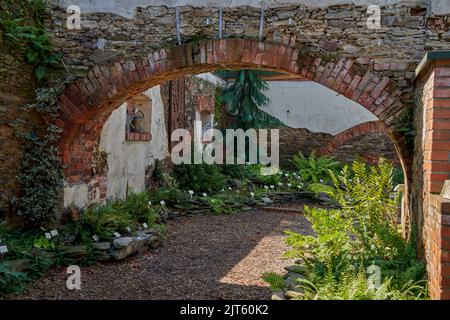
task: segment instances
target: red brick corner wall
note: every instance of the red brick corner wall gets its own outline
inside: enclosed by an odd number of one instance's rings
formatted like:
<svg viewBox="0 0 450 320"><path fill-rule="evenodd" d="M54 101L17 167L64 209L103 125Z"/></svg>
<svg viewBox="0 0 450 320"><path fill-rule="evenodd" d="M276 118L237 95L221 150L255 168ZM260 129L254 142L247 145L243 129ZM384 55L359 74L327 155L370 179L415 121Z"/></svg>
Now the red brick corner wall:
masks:
<svg viewBox="0 0 450 320"><path fill-rule="evenodd" d="M415 163L414 162L413 206L417 205L418 211L415 218L419 231L419 240L420 254L426 259L430 294L433 299L450 299L450 199L445 199L439 195L443 187L445 180L450 180L450 60L443 60L435 59L431 61L424 58L424 64L419 67L416 90L418 97L416 124L418 128L423 127L416 138Z"/></svg>

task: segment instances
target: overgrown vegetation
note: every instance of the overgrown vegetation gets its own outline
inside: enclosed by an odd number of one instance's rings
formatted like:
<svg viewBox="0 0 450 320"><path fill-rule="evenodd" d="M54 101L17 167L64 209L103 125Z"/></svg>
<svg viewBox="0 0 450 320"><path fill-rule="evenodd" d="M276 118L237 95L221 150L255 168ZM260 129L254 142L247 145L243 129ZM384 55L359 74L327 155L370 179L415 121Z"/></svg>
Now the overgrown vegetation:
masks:
<svg viewBox="0 0 450 320"><path fill-rule="evenodd" d="M44 81L48 80L48 71L57 64L62 56L56 53L44 28L45 4L43 0L25 0L17 1L5 0L0 3L0 27L5 42L14 54L22 54L28 63L34 67L34 75L41 87L36 92L36 102L23 107L24 111L40 113L47 122L45 128L40 128L23 123L19 118L16 122L16 127L19 135L24 141L24 147L20 173L17 179L21 187L19 198L12 200L17 213L22 219L25 225L31 227L51 224L56 218L62 198L63 173L58 157L58 151L55 145L60 135L60 129L52 123L57 116L57 98L61 89L61 81L55 87L47 87Z"/></svg>
<svg viewBox="0 0 450 320"><path fill-rule="evenodd" d="M305 215L312 225L316 236L308 236L288 231L287 243L292 248L285 254L290 257L301 258L308 269L306 280L299 284L299 288L305 291L305 299L355 298L368 299L376 298L385 299L406 299L423 298L426 292L420 281L424 275L425 269L423 264L417 260L413 237L408 243L402 237L397 225L398 203L397 194L393 192L393 166L382 158L377 166L368 166L363 162L355 161L351 168L345 166L339 174L329 173L334 186L334 192L330 194L339 206L339 210L329 210L317 208L305 208ZM367 275L362 271L371 265L380 267L382 277L381 286L373 292L367 288Z"/></svg>
<svg viewBox="0 0 450 320"><path fill-rule="evenodd" d="M411 107L404 110L398 117L395 121L395 128L397 132L403 134L405 143L408 147L409 151L412 153L414 149L414 142L416 134L416 129L414 123L414 109Z"/></svg>
<svg viewBox="0 0 450 320"><path fill-rule="evenodd" d="M302 179L307 182L318 183L329 182L331 179L331 174L335 173L339 170L340 164L335 158L326 156L317 157L313 151L307 158L302 152L297 153L299 154L293 156L293 162L296 166L299 174Z"/></svg>
<svg viewBox="0 0 450 320"><path fill-rule="evenodd" d="M21 52L25 57L26 61L34 67L34 74L37 80L44 80L50 68L58 64L63 55L56 53L44 28L45 4L43 0L25 0L17 1L5 0L0 3L0 27L5 38L13 49Z"/></svg>

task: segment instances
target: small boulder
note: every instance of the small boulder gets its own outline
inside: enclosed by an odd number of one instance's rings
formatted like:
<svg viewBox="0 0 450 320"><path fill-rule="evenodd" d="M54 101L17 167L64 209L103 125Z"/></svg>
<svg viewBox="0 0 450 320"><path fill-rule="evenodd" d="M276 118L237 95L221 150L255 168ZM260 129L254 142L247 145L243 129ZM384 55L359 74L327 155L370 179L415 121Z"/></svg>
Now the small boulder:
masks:
<svg viewBox="0 0 450 320"><path fill-rule="evenodd" d="M12 271L15 272L22 272L29 269L30 265L30 260L26 259L17 259L15 260L5 261L6 266Z"/></svg>
<svg viewBox="0 0 450 320"><path fill-rule="evenodd" d="M292 274L288 276L285 281L287 287L291 290L297 290L298 292L298 287L300 284L299 280L303 279L304 278L302 275L296 274Z"/></svg>
<svg viewBox="0 0 450 320"><path fill-rule="evenodd" d="M290 266L285 267L285 271L286 270L293 273L305 275L308 270L308 268L304 265L295 264Z"/></svg>
<svg viewBox="0 0 450 320"><path fill-rule="evenodd" d="M110 248L111 244L110 242L97 242L92 244L93 249L98 250L108 250Z"/></svg>
<svg viewBox="0 0 450 320"><path fill-rule="evenodd" d="M290 290L285 292L285 298L288 299L300 299L304 297L304 292L300 291L292 291Z"/></svg>
<svg viewBox="0 0 450 320"><path fill-rule="evenodd" d="M113 244L114 248L119 249L125 248L131 244L133 240L133 238L131 237L123 237L115 239L114 238Z"/></svg>
<svg viewBox="0 0 450 320"><path fill-rule="evenodd" d="M278 292L273 292L271 298L271 300L286 300L286 299L283 292L281 291L276 291Z"/></svg>
<svg viewBox="0 0 450 320"><path fill-rule="evenodd" d="M74 259L82 258L86 256L88 252L88 249L86 245L80 245L78 246L69 246L62 248L62 251L64 255L70 258L76 258Z"/></svg>

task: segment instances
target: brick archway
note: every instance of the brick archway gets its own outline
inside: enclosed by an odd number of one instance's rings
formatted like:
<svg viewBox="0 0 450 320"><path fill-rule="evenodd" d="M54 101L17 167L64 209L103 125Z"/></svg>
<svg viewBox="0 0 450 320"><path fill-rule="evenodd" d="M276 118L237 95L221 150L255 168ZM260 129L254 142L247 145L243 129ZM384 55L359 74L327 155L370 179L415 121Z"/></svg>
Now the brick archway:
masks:
<svg viewBox="0 0 450 320"><path fill-rule="evenodd" d="M86 77L78 79L67 87L59 98L60 116L56 123L63 131L60 148L67 183L88 182L92 177L91 165L103 125L111 112L127 99L151 87L186 75L211 71L221 68L234 69L248 68L274 70L299 75L305 79L317 82L360 104L377 116L383 123L393 140L408 178L411 171L410 153L403 142L402 135L395 133L394 122L396 116L405 108L401 101L402 92L392 79L358 64L355 60L343 57L334 59L317 57L306 53L301 49L288 46L283 44L240 39L221 39L185 44L155 51L140 59L132 61L118 61L109 66L96 66L89 71Z"/></svg>
<svg viewBox="0 0 450 320"><path fill-rule="evenodd" d="M386 133L386 128L381 121L369 121L356 125L345 130L337 134L324 146L317 150L317 155L327 155L331 154L347 142L355 138L366 134L373 133Z"/></svg>

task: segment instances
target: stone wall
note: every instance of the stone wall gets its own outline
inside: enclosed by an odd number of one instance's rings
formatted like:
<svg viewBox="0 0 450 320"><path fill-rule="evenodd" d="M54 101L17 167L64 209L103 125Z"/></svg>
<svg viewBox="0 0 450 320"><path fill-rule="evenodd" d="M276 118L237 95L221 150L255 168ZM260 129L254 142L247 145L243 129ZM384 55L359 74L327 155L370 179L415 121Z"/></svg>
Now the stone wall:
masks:
<svg viewBox="0 0 450 320"><path fill-rule="evenodd" d="M35 125L41 123L35 116L24 113L19 106L33 102L35 85L33 78L33 70L25 61L25 59L12 50L7 44L3 42L3 35L0 29L0 217L8 213L11 205L11 198L19 193L19 187L15 177L19 173L22 146L21 145L22 141L17 137L16 133L22 129L30 130ZM25 121L25 128L23 128L19 121L20 119Z"/></svg>
<svg viewBox="0 0 450 320"><path fill-rule="evenodd" d="M362 128L361 124L352 128L357 132L349 136L347 133L347 139L342 140L339 138L342 133L335 136L325 133L315 133L303 128L280 128L279 134L280 140L280 164L283 168L296 169L291 161L293 156L300 151L307 156L313 151L318 155L323 155L332 156L342 163L351 163L357 158L361 158L372 164L377 162L381 156L392 161L396 166L400 166L399 158L392 140L384 129L374 130L355 130L355 128ZM336 137L341 142L336 144ZM345 131L351 131L351 128Z"/></svg>

